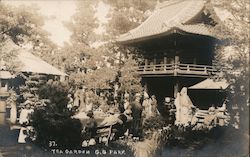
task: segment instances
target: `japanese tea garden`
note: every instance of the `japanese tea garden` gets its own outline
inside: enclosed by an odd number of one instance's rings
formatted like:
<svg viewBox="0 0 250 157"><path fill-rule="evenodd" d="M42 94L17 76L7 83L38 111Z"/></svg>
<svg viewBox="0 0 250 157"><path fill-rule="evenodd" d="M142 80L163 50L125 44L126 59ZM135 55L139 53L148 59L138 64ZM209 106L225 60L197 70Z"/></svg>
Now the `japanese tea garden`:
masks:
<svg viewBox="0 0 250 157"><path fill-rule="evenodd" d="M16 6L6 0L0 0L0 157L65 156L87 156L162 157L189 156L194 157L221 156L238 157L249 156L249 23L249 2L245 0L111 0L99 0L53 1L53 3L64 5L65 9L58 12L62 17L68 13L66 2L75 6L74 11L68 20L62 21L62 27L70 32L69 39L60 45L53 40L52 35L46 28L47 22L54 20L58 17L52 15L48 16L41 14L41 6L33 4ZM49 26L61 34L56 37L61 39L65 33L58 24ZM44 7L52 2L43 1ZM57 8L50 10L56 14Z"/></svg>

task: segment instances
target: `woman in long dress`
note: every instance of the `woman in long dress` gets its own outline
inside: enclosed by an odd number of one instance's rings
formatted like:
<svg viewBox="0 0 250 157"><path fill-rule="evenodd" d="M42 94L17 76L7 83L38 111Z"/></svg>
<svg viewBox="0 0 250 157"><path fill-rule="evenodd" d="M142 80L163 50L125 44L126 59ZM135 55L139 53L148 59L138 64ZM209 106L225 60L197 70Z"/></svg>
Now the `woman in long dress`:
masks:
<svg viewBox="0 0 250 157"><path fill-rule="evenodd" d="M192 110L192 108L196 108L193 105L192 101L191 100L187 94L187 88L185 87L183 87L180 93L180 103L179 103L181 108L180 123L184 125L188 125L192 120L193 115Z"/></svg>
<svg viewBox="0 0 250 157"><path fill-rule="evenodd" d="M148 92L144 92L144 99L142 104L143 108L143 113L142 113L144 118L146 118L146 119L150 117L152 114L152 108L151 103L152 103L151 99L150 99L148 94L146 93Z"/></svg>
<svg viewBox="0 0 250 157"><path fill-rule="evenodd" d="M24 133L27 132L27 127L29 124L30 120L30 116L34 111L31 107L31 105L29 101L24 102L26 103L25 107L22 109L21 110L19 121L19 122L21 125L22 126L20 130L18 139L18 143L26 143L26 141L25 140L28 135Z"/></svg>
<svg viewBox="0 0 250 157"><path fill-rule="evenodd" d="M157 106L157 101L155 95L152 95L151 98L151 116L155 116L160 115L160 111L159 113Z"/></svg>

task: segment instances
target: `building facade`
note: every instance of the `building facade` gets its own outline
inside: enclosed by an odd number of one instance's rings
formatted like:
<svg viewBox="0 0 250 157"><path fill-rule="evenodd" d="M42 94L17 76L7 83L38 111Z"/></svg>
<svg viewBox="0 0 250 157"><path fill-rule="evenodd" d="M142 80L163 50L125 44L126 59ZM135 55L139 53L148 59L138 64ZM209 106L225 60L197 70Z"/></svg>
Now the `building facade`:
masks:
<svg viewBox="0 0 250 157"><path fill-rule="evenodd" d="M219 71L213 67L214 52L215 47L219 40L213 32L213 27L216 26L216 21L211 18L209 11L206 7L206 1L200 0L175 0L164 2L158 5L152 15L140 25L136 28L118 37L117 42L119 45L134 47L139 50L140 55L143 59L143 61L138 67L138 72L141 76L143 85L145 85L150 95L156 95L158 102L163 102L165 97L175 98L177 93L184 87L188 87L193 86L207 79L219 74Z"/></svg>

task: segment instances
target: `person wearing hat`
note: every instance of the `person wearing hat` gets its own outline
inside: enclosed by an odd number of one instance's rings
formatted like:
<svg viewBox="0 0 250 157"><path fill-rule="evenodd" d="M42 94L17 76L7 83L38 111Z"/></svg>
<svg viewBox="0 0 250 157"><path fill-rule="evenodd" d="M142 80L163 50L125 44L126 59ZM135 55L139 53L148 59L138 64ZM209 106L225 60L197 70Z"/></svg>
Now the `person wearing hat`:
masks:
<svg viewBox="0 0 250 157"><path fill-rule="evenodd" d="M29 123L29 118L32 112L34 112L33 108L32 110L31 108L31 104L32 102L28 100L26 100L22 109L21 110L20 114L19 121L20 124L25 126L26 125Z"/></svg>
<svg viewBox="0 0 250 157"><path fill-rule="evenodd" d="M133 119L132 124L132 132L134 136L141 136L142 126L142 110L143 110L142 106L140 102L141 97L140 93L138 93L135 95L135 99L132 105L132 115Z"/></svg>
<svg viewBox="0 0 250 157"><path fill-rule="evenodd" d="M171 102L171 98L169 97L165 97L164 105L165 105L167 115L167 119L169 124L174 124L175 118L175 107L173 102Z"/></svg>

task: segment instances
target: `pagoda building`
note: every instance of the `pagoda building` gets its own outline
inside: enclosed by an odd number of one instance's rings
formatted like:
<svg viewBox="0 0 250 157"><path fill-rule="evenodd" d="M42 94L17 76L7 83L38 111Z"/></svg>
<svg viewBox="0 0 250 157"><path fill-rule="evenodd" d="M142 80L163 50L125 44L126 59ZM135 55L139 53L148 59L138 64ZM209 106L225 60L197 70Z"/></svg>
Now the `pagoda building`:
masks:
<svg viewBox="0 0 250 157"><path fill-rule="evenodd" d="M141 76L143 85L145 85L150 95L156 95L158 102L162 102L165 97L169 97L174 98L179 91L184 87L190 87L202 82L213 75L219 74L218 72L212 65L214 54L215 44L219 41L213 33L212 29L216 24L215 20L212 19L209 12L206 8L206 1L202 0L171 0L158 4L158 5L152 15L136 28L122 35L117 38L117 43L124 46L133 47L139 50L140 56L142 56L143 62L138 65L138 72Z"/></svg>

